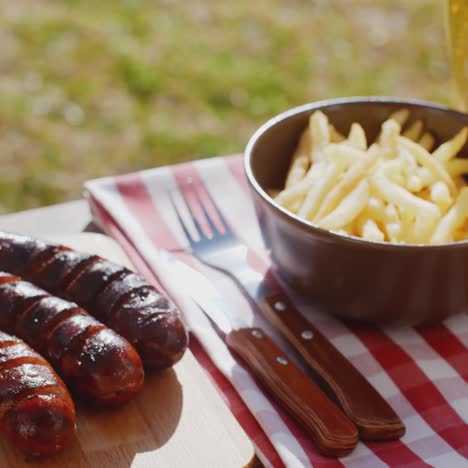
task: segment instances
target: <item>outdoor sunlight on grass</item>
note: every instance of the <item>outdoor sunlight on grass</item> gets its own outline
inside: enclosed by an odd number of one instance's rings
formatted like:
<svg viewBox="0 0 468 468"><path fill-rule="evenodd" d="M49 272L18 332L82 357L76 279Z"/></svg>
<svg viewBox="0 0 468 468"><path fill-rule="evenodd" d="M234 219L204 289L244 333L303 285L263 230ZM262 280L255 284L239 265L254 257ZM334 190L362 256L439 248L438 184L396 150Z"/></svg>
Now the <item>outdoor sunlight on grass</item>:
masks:
<svg viewBox="0 0 468 468"><path fill-rule="evenodd" d="M389 95L420 98L447 104L449 96L449 73L444 40L442 6L437 0L353 0L281 0L233 1L221 0L97 0L0 0L0 213L80 198L83 180L197 158L240 152L257 126L275 114L295 105L326 98L355 95Z"/></svg>

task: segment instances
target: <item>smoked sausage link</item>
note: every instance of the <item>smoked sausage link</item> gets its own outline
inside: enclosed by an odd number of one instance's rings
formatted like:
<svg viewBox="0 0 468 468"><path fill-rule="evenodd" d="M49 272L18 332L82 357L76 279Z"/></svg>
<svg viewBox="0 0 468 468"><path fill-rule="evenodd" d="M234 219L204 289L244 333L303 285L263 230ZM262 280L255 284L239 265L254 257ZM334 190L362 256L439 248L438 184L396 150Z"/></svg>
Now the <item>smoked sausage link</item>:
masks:
<svg viewBox="0 0 468 468"><path fill-rule="evenodd" d="M141 359L131 344L114 331L109 329L74 303L52 296L45 291L8 273L0 272L0 328L9 333L17 335L48 360L74 393L82 398L100 406L116 406L124 403L134 396L143 386L144 374Z"/></svg>
<svg viewBox="0 0 468 468"><path fill-rule="evenodd" d="M172 302L142 277L122 266L117 265L100 257L80 253L61 245L56 245L18 235L0 233L0 269L19 275L55 295L75 302L101 321L130 341L135 347L142 358L144 365L149 369L163 369L171 366L181 359L188 345L188 334L181 320L180 313Z"/></svg>
<svg viewBox="0 0 468 468"><path fill-rule="evenodd" d="M0 432L4 438L21 450L32 456L47 456L55 454L72 441L75 434L75 411L73 402L66 387L47 361L25 343L12 335L0 332Z"/></svg>

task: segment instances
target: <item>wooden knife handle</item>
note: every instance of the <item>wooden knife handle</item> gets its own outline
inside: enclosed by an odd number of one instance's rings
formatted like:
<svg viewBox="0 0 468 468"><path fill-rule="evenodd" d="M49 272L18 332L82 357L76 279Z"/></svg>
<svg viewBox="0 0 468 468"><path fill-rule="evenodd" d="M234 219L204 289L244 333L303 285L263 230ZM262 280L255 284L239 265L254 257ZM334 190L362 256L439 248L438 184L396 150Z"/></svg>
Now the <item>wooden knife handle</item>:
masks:
<svg viewBox="0 0 468 468"><path fill-rule="evenodd" d="M308 364L329 386L337 397L344 411L359 429L361 439L378 441L399 439L405 432L405 425L390 406L375 389L343 355L296 309L292 303L284 294L279 293L264 297L260 305L269 322L277 328Z"/></svg>
<svg viewBox="0 0 468 468"><path fill-rule="evenodd" d="M316 385L295 365L289 359L275 343L260 328L244 328L230 332L226 337L226 342L229 348L237 354L245 361L252 372L279 404L307 429L321 453L327 456L337 457L346 455L354 448L358 441L358 431L355 426L337 406L333 404L317 385Z"/></svg>

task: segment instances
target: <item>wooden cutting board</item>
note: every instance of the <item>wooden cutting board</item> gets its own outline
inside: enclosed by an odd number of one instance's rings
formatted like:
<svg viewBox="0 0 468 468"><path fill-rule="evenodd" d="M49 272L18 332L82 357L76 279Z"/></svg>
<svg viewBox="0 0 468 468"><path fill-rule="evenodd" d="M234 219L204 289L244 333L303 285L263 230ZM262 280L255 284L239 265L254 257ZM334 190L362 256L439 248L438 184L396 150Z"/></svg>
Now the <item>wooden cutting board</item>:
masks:
<svg viewBox="0 0 468 468"><path fill-rule="evenodd" d="M38 461L28 458L4 441L0 441L0 466L5 468L36 467L66 468L91 467L107 468L140 467L148 468L156 467L173 468L184 467L223 468L247 466L253 463L255 455L253 445L235 419L190 352L186 351L182 360L171 369L160 374L147 376L143 391L131 402L122 408L110 411L102 411L77 404L77 441L54 458ZM111 260L131 267L129 261L115 242L101 234L83 234L67 236L46 236L52 240L60 242L81 251L98 254Z"/></svg>

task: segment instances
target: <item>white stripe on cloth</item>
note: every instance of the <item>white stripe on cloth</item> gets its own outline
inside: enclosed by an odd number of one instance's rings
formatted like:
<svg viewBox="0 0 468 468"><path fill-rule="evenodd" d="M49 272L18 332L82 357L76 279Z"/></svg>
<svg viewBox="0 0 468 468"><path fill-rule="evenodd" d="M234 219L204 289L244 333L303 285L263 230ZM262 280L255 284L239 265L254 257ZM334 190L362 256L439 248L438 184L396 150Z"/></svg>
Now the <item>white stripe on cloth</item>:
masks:
<svg viewBox="0 0 468 468"><path fill-rule="evenodd" d="M393 341L405 350L415 363L440 392L444 399L465 422L468 422L467 416L468 410L459 411L454 401L446 398L443 389L440 385L441 379L451 378L452 382L462 394L461 399L468 399L468 386L464 380L450 364L439 356L427 342L412 328L407 328L403 331L399 330L387 330L386 333ZM408 343L416 344L424 353L424 357L416 356L413 350L413 346L408 346Z"/></svg>
<svg viewBox="0 0 468 468"><path fill-rule="evenodd" d="M254 416L277 451L286 466L295 467L311 466L309 460L303 449L291 433L281 418L250 376L243 368L236 363L228 349L211 326L208 319L190 299L184 295L176 280L165 273L165 261L149 239L134 216L129 212L118 191L109 179L103 187L102 180L98 182L87 183L86 187L92 194L111 215L140 252L145 252L145 259L155 275L183 312L185 320L216 366L238 391L239 395ZM250 391L245 390L245 381L249 382ZM271 420L274 420L274 430L271 429ZM256 410L260 401L261 411Z"/></svg>

